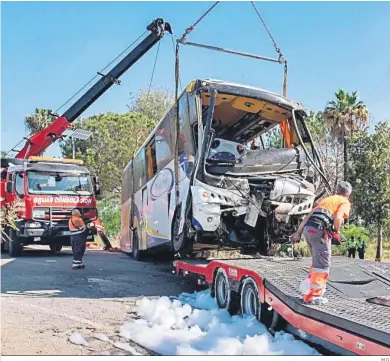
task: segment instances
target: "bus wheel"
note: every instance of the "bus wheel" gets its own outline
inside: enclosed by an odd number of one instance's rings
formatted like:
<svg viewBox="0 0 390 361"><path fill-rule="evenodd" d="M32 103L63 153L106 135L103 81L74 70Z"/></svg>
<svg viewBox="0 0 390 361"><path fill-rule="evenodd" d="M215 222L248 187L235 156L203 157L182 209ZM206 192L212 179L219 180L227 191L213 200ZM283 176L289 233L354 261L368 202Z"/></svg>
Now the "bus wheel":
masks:
<svg viewBox="0 0 390 361"><path fill-rule="evenodd" d="M139 249L139 243L138 234L136 230L134 231L133 232L133 238L132 251L132 255L135 260L140 261L142 257L142 253Z"/></svg>
<svg viewBox="0 0 390 361"><path fill-rule="evenodd" d="M60 252L62 248L62 245L56 244L52 244L48 246L50 247L50 249L53 253L58 252Z"/></svg>
<svg viewBox="0 0 390 361"><path fill-rule="evenodd" d="M257 320L260 320L261 312L261 304L259 300L259 295L257 286L255 281L251 278L246 278L243 283L241 290L241 311L242 315L250 315L256 317Z"/></svg>
<svg viewBox="0 0 390 361"><path fill-rule="evenodd" d="M12 257L17 257L21 255L23 248L22 244L21 246L20 243L20 237L18 237L15 230L11 228L10 227L9 234L9 238L10 238L8 250L9 250L9 255Z"/></svg>
<svg viewBox="0 0 390 361"><path fill-rule="evenodd" d="M172 224L171 247L174 253L178 253L182 256L186 256L191 253L193 244L192 240L188 236L188 227L187 222L184 222L182 233L180 235L178 234L180 225L180 208L178 208L174 216Z"/></svg>

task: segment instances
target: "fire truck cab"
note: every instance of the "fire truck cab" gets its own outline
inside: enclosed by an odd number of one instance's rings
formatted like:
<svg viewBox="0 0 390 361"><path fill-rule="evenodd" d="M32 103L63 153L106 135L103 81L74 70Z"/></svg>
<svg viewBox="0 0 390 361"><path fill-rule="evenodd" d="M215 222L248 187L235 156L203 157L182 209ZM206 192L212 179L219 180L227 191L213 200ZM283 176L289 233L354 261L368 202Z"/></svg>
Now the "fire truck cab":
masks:
<svg viewBox="0 0 390 361"><path fill-rule="evenodd" d="M48 245L53 252L59 252L63 246L70 246L70 234L68 223L72 210L76 208L79 209L86 223L92 223L97 220L96 196L100 194L99 181L97 177L92 177L88 169L82 165L82 160L49 158L47 157L31 157L27 160L9 159L7 168L2 171L1 176L5 189L1 190L5 199L1 201L8 205L12 205L17 212L16 229L9 227L5 230L8 237L2 237L2 248L13 257L20 255L24 246L33 244ZM91 240L96 233L96 229L92 227L88 232L88 239Z"/></svg>

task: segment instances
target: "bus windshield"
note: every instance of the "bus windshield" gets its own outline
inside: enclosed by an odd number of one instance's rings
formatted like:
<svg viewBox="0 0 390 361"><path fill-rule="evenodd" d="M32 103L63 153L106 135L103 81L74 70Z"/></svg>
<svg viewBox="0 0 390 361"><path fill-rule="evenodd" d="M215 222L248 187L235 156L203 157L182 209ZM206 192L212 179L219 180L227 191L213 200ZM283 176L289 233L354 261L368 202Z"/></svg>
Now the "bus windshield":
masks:
<svg viewBox="0 0 390 361"><path fill-rule="evenodd" d="M80 174L56 172L47 172L29 171L27 174L27 182L28 192L32 194L56 194L91 195L92 193L91 179L89 174Z"/></svg>

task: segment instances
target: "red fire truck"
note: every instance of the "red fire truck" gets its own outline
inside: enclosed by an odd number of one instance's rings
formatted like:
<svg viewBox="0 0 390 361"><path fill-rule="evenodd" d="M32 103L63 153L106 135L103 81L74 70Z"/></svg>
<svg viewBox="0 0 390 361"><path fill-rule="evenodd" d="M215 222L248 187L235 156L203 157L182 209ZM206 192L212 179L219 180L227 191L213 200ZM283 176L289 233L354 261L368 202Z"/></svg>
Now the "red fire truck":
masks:
<svg viewBox="0 0 390 361"><path fill-rule="evenodd" d="M5 231L2 235L1 246L2 251L8 251L12 257L21 255L24 246L31 244L38 244L49 245L52 251L60 251L62 246L70 244L68 224L72 209L78 208L87 222L99 221L96 206L96 198L100 193L99 181L97 177L92 177L87 168L83 166L81 161L70 159L56 159L41 156L49 146L57 140L63 137L63 134L82 113L114 84L120 84L119 78L137 61L157 43L161 40L166 32L172 33L170 25L160 18L153 21L147 28L150 33L114 67L106 74L97 73L102 77L60 116L44 129L28 138L23 148L17 152L15 158L1 158L1 206L15 209L17 212L16 229L5 225ZM90 240L97 232L96 227L89 232Z"/></svg>

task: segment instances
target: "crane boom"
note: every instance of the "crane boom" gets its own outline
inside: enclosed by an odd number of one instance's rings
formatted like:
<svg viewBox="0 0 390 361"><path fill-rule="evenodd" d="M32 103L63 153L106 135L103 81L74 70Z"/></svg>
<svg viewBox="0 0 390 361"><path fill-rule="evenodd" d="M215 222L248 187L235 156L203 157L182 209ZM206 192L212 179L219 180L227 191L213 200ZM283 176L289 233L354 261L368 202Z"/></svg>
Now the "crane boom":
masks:
<svg viewBox="0 0 390 361"><path fill-rule="evenodd" d="M26 139L26 143L23 148L16 154L15 158L24 159L30 156L42 155L46 149L53 143L60 138L73 121L79 116L115 83L119 83L118 79L122 75L132 66L147 52L157 43L162 39L166 32L172 33L171 25L162 19L158 18L148 25L147 30L151 32L145 39L132 50L114 67L106 74L104 75L72 105L60 116L56 119L48 126L39 132Z"/></svg>

